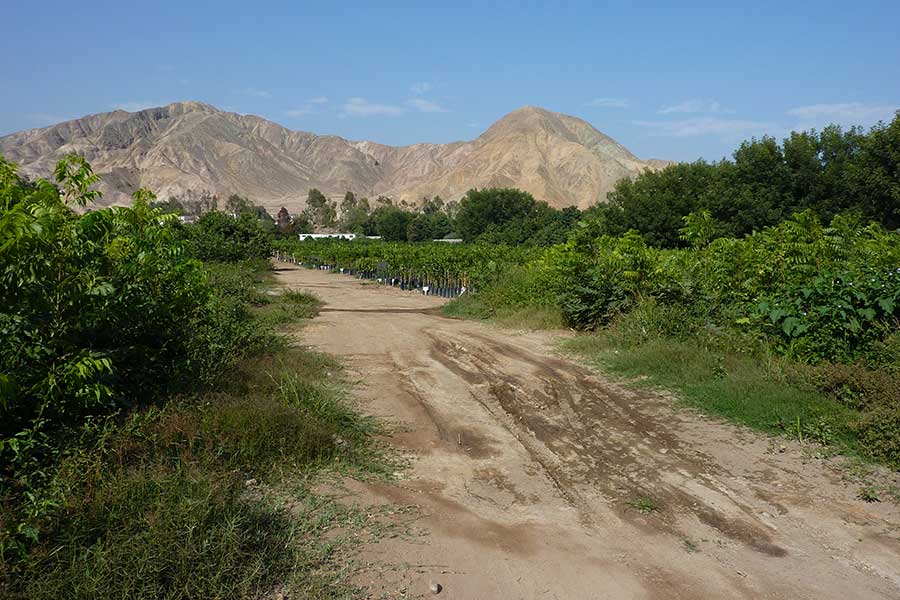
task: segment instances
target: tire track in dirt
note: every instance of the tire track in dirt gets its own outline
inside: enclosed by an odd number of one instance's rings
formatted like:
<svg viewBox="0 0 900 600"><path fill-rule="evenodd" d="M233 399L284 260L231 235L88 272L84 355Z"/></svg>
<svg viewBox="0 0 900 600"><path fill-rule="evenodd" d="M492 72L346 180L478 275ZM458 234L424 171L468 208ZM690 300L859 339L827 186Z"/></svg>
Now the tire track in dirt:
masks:
<svg viewBox="0 0 900 600"><path fill-rule="evenodd" d="M279 273L283 285L312 290L327 303L321 315L302 334L303 341L342 357L363 383L357 393L366 411L407 426L391 441L415 458L410 472L396 484L354 484L362 499L418 505L426 538L385 540L366 552L374 563L421 565L405 570L374 570L363 579L374 591L394 598L426 591L430 577L442 582L445 598L900 598L900 549L896 506L861 504L830 463L806 461L800 446L786 442L788 452L772 453L765 437L671 407L670 399L648 392L627 390L586 368L553 355L550 333L508 333L480 324L443 318L436 312L441 300L314 271L296 270ZM661 509L645 515L627 503L642 497L652 499Z"/></svg>
<svg viewBox="0 0 900 600"><path fill-rule="evenodd" d="M525 431L516 438L527 440L530 432L543 447L540 451L533 442L522 445L542 465L563 495L582 510L583 523L590 524L595 520L581 499L571 491L581 482L602 490L609 501L624 497L653 497L671 510L693 513L704 523L733 539L771 556L785 556L787 552L773 543L768 532L751 522L724 515L702 499L715 491L708 487L700 494L693 494L669 484L655 476L662 473L675 471L702 482L709 461L698 461L695 455L678 453L679 442L657 420L635 411L634 400L652 401L648 397L614 394L583 369L560 360L547 360L479 336L469 336L483 344L478 354L468 353L460 346L425 331L432 342L432 356L452 368L473 386L485 386L493 400ZM528 389L528 381L511 378L492 366L491 356L497 354L510 357L531 367L544 389ZM659 524L675 535L685 535L674 522L660 519ZM747 507L736 503L735 508L753 518ZM625 448L641 448L639 452L621 452ZM585 427L586 422L595 424L593 428ZM548 454L560 460L547 459Z"/></svg>

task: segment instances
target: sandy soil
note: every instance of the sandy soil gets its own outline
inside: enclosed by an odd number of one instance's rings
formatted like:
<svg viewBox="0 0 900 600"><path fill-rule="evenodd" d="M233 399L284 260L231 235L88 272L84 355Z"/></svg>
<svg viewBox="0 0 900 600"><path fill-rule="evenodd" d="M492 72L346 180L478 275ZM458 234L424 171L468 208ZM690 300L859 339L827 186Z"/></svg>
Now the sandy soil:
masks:
<svg viewBox="0 0 900 600"><path fill-rule="evenodd" d="M589 369L553 354L553 333L511 333L487 325L444 318L436 310L443 300L281 263L277 278L284 286L312 291L326 303L321 315L302 331L303 342L340 357L361 383L357 391L364 410L407 427L390 441L415 458L411 468L396 485L357 484L356 489L365 500L419 506L422 537L382 540L365 553L378 566L364 576L373 596L400 597L428 594L431 581L441 584L440 598L464 599L533 598L579 599L584 598L900 598L900 510L889 502L868 504L855 497L860 486L847 483L831 461L812 460L799 444L772 440L744 429L674 407L664 396L626 389ZM646 515L633 505L639 498L651 499L659 508Z"/></svg>

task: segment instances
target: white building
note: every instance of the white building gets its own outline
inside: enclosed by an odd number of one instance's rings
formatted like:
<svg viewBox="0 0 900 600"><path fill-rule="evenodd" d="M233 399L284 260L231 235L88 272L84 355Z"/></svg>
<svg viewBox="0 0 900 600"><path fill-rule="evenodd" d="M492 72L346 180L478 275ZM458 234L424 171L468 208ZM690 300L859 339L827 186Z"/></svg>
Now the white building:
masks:
<svg viewBox="0 0 900 600"><path fill-rule="evenodd" d="M300 240L314 239L338 239L353 240L358 236L354 233L322 233L318 234L312 233L300 233L298 236Z"/></svg>

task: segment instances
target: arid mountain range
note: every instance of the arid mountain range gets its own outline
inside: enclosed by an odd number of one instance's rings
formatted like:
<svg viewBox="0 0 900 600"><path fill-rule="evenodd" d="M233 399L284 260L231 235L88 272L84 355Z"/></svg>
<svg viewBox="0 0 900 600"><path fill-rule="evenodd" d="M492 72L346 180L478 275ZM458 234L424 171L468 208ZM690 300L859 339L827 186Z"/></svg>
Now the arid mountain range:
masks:
<svg viewBox="0 0 900 600"><path fill-rule="evenodd" d="M667 161L638 159L631 152L581 119L528 106L509 113L474 140L440 144L416 144L399 148L366 141L351 141L335 136L293 131L260 117L227 112L199 102L181 102L132 113L117 111L93 115L47 127L20 132L0 138L0 154L19 164L22 174L49 177L56 161L71 151L83 154L102 177L103 204L127 204L135 187L146 186L162 198L206 191L225 197L236 192L272 210L284 205L293 212L303 208L309 187L317 187L329 196L340 197L349 189L360 196L386 195L413 203L437 194L446 200L458 199L472 187L517 187L554 206L587 206L603 200L619 179L664 166Z"/></svg>

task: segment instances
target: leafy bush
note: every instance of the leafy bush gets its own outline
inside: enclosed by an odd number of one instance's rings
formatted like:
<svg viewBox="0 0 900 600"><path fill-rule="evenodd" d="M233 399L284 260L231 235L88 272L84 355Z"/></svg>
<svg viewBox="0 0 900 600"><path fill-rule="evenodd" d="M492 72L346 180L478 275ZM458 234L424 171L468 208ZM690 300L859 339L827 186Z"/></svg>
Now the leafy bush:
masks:
<svg viewBox="0 0 900 600"><path fill-rule="evenodd" d="M591 238L591 228L575 234L565 248L552 249L548 258L559 279L560 299L569 322L577 328L592 329L650 297L664 304L687 306L693 315L725 328L741 327L744 332L769 340L780 353L808 362L856 360L870 355L897 326L900 312L900 234L887 232L875 224L864 227L853 217L837 217L825 228L811 213L802 213L797 217L742 239L722 238L700 248L664 251L650 246L634 231L617 238L606 236Z"/></svg>
<svg viewBox="0 0 900 600"><path fill-rule="evenodd" d="M74 423L86 415L107 412L123 399L140 397L166 386L191 367L185 342L200 319L210 295L199 264L188 258L176 242L167 218L148 208L141 193L136 193L134 208L115 208L75 215L68 204L83 204L89 197L88 186L96 179L82 159L70 157L56 169L65 192L64 199L50 183L40 181L31 192L1 207L0 234L3 285L0 300L0 319L4 332L0 353L5 391L0 432L6 438L27 429L36 431L52 424ZM8 167L2 185L7 188L19 185Z"/></svg>
<svg viewBox="0 0 900 600"><path fill-rule="evenodd" d="M900 312L900 269L886 272L863 267L858 270L837 272L823 271L802 288L785 290L758 304L753 312L761 328L772 338L783 353L814 362L822 360L853 360L872 347L883 336L886 327L894 324Z"/></svg>
<svg viewBox="0 0 900 600"><path fill-rule="evenodd" d="M175 217L150 208L151 192L137 190L132 207L75 212L99 195L89 188L98 179L84 159L73 154L60 162L55 171L58 187L42 179L32 184L19 178L13 165L0 159L0 414L0 502L19 502L18 522L4 522L0 537L0 555L20 550L24 541L36 539L42 517L59 502L49 466L55 463L88 424L102 421L120 410L159 400L209 382L264 340L250 323L243 302L211 289L203 266L176 236Z"/></svg>
<svg viewBox="0 0 900 600"><path fill-rule="evenodd" d="M195 224L185 226L182 231L192 253L200 260L234 262L253 259L262 260L268 259L272 252L270 233L253 213L243 212L236 218L221 212L214 211L204 214Z"/></svg>
<svg viewBox="0 0 900 600"><path fill-rule="evenodd" d="M841 403L860 410L871 410L883 406L890 406L900 401L900 377L889 368L868 369L863 364L855 363L850 364L839 363L821 365L811 368L806 368L800 375Z"/></svg>
<svg viewBox="0 0 900 600"><path fill-rule="evenodd" d="M900 401L895 400L893 404L879 407L865 415L867 416L856 426L860 441L860 446L865 454L871 458L884 462L896 469L900 470Z"/></svg>
<svg viewBox="0 0 900 600"><path fill-rule="evenodd" d="M669 264L661 251L648 246L640 236L632 231L619 238L603 236L583 245L576 238L563 251L551 252L548 257L551 269L555 270L559 281L556 287L559 291L564 314L572 326L581 329L592 329L607 322L615 313L626 310L641 298L654 296L669 297L679 292L677 282L681 274Z"/></svg>

